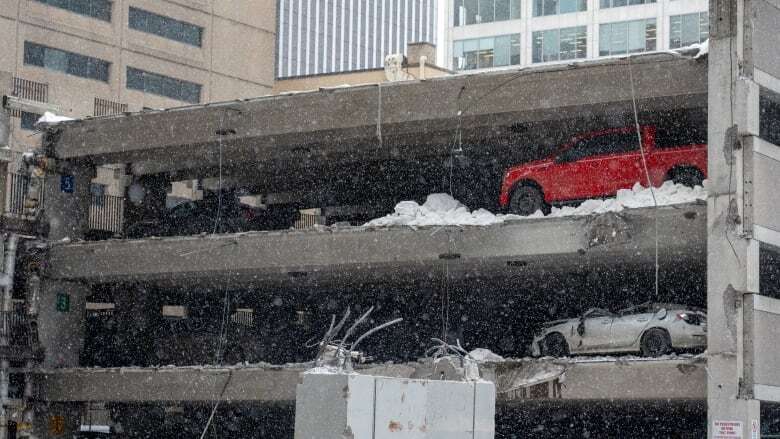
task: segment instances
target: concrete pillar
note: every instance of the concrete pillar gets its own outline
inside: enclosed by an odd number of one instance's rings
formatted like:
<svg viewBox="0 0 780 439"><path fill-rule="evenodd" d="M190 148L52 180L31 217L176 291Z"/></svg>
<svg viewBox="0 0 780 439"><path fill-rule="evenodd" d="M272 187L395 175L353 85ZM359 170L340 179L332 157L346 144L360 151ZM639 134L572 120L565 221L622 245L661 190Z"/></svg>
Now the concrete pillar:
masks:
<svg viewBox="0 0 780 439"><path fill-rule="evenodd" d="M43 205L44 211L44 220L48 227L48 236L50 240L55 241L65 238L74 239L82 239L87 230L89 218L89 209L91 202L90 183L94 176L94 167L87 165L75 165L59 164L56 169L51 169L47 171Z"/></svg>
<svg viewBox="0 0 780 439"><path fill-rule="evenodd" d="M46 368L69 367L75 367L79 365L79 358L84 342L84 326L86 299L90 292L88 286L73 282L66 282L50 279L43 279L38 318L38 332L41 346L45 349L45 356L42 367Z"/></svg>
<svg viewBox="0 0 780 439"><path fill-rule="evenodd" d="M84 411L84 405L80 403L57 403L37 406L35 420L33 427L36 439L60 439L71 438L78 430L81 423L81 418Z"/></svg>
<svg viewBox="0 0 780 439"><path fill-rule="evenodd" d="M743 157L742 136L754 134L755 127L745 113L752 99L738 78L744 58L742 41L744 26L738 5L744 0L719 0L710 3L710 29L708 121L708 255L707 259L708 313L708 437L740 437L747 439L758 437L751 434L753 427L760 429L760 404L744 386L745 366L742 341L750 337L743 329L743 295L758 292L758 259L759 245L746 231L751 220L745 213L746 176Z"/></svg>

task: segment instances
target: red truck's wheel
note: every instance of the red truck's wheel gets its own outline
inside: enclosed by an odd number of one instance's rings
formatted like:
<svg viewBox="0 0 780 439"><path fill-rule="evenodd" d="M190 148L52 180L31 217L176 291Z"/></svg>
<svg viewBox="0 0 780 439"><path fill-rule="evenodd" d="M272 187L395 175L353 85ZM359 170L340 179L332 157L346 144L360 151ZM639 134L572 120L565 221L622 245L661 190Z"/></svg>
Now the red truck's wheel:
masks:
<svg viewBox="0 0 780 439"><path fill-rule="evenodd" d="M512 213L525 216L533 214L538 210L545 212L547 207L541 190L533 186L523 185L515 188L510 196L509 211Z"/></svg>
<svg viewBox="0 0 780 439"><path fill-rule="evenodd" d="M681 184L690 187L698 186L702 185L704 178L702 172L695 168L692 167L676 168L670 172L672 181L677 184Z"/></svg>

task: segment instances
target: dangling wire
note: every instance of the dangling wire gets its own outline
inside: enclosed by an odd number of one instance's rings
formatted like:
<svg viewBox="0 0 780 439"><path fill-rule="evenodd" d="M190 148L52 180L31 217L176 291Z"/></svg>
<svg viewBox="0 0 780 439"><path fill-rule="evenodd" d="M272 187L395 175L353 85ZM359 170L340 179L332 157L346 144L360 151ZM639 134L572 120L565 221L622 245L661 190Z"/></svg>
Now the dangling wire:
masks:
<svg viewBox="0 0 780 439"><path fill-rule="evenodd" d="M220 220L221 218L222 204L223 168L223 147L222 142L224 118L225 113L223 111L220 116L219 129L216 131L218 144L218 165L219 169L218 192L218 203L216 215L212 234L217 233Z"/></svg>
<svg viewBox="0 0 780 439"><path fill-rule="evenodd" d="M655 254L654 258L655 270L654 280L655 296L657 301L659 297L659 246L658 223L658 204L656 199L655 192L650 176L647 164L646 156L642 140L641 128L639 122L637 105L631 58L629 55L628 60L628 65L630 81L632 101L634 121L644 170L648 186L652 196L654 208L654 224L655 246Z"/></svg>

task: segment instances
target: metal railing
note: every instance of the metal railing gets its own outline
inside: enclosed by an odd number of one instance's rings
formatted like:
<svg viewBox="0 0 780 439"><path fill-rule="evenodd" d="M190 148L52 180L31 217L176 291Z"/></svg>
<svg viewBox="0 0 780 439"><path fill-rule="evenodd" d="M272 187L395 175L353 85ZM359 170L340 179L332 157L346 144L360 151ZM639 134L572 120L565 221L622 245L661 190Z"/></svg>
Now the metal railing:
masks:
<svg viewBox="0 0 780 439"><path fill-rule="evenodd" d="M89 229L93 230L113 232L117 233L121 232L124 220L124 198L122 197L107 195L94 195L93 193L90 207L89 216Z"/></svg>
<svg viewBox="0 0 780 439"><path fill-rule="evenodd" d="M27 317L25 312L16 310L18 311L4 312L0 311L0 335L7 336L9 340L9 345L17 347L36 347L38 343L37 331L32 322Z"/></svg>
<svg viewBox="0 0 780 439"><path fill-rule="evenodd" d="M10 215L21 218L27 218L24 207L28 195L29 181L29 177L18 173L9 172L7 176L7 188L5 212ZM43 191L41 187L38 194L39 206L43 204Z"/></svg>
<svg viewBox="0 0 780 439"><path fill-rule="evenodd" d="M128 104L121 103L99 98L96 97L94 101L94 116L103 116L123 113L128 111Z"/></svg>
<svg viewBox="0 0 780 439"><path fill-rule="evenodd" d="M310 214L300 213L300 217L294 224L294 229L301 229L312 228L316 225L321 223L319 221L320 215L314 215Z"/></svg>
<svg viewBox="0 0 780 439"><path fill-rule="evenodd" d="M13 86L11 94L16 97L39 102L48 102L49 87L48 84L29 80L17 77L13 77ZM17 110L11 110L11 116L16 117L21 117L21 111Z"/></svg>

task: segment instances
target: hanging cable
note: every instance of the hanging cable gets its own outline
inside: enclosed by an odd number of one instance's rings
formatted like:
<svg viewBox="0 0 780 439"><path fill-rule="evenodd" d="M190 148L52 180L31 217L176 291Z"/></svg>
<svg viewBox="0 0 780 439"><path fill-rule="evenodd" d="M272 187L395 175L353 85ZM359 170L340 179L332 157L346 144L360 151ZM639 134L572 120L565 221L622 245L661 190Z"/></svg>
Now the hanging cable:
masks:
<svg viewBox="0 0 780 439"><path fill-rule="evenodd" d="M639 121L632 65L630 55L628 58L628 64L634 120L637 137L639 144L641 157L644 170L647 181L647 185L650 190L653 201L654 209L654 233L655 241L654 270L655 268L654 281L655 299L658 300L659 296L659 246L658 223L658 204L656 199L655 192L650 176L647 164L646 156L642 140L642 136Z"/></svg>
<svg viewBox="0 0 780 439"><path fill-rule="evenodd" d="M219 121L219 129L215 132L217 133L218 151L218 167L219 171L218 180L218 205L212 234L217 234L219 223L221 218L223 189L223 148L222 139L224 127L223 128L225 112L222 112Z"/></svg>
<svg viewBox="0 0 780 439"><path fill-rule="evenodd" d="M382 84L381 81L378 85L378 101L377 110L376 131L376 135L379 141L380 149L383 149L382 121Z"/></svg>

